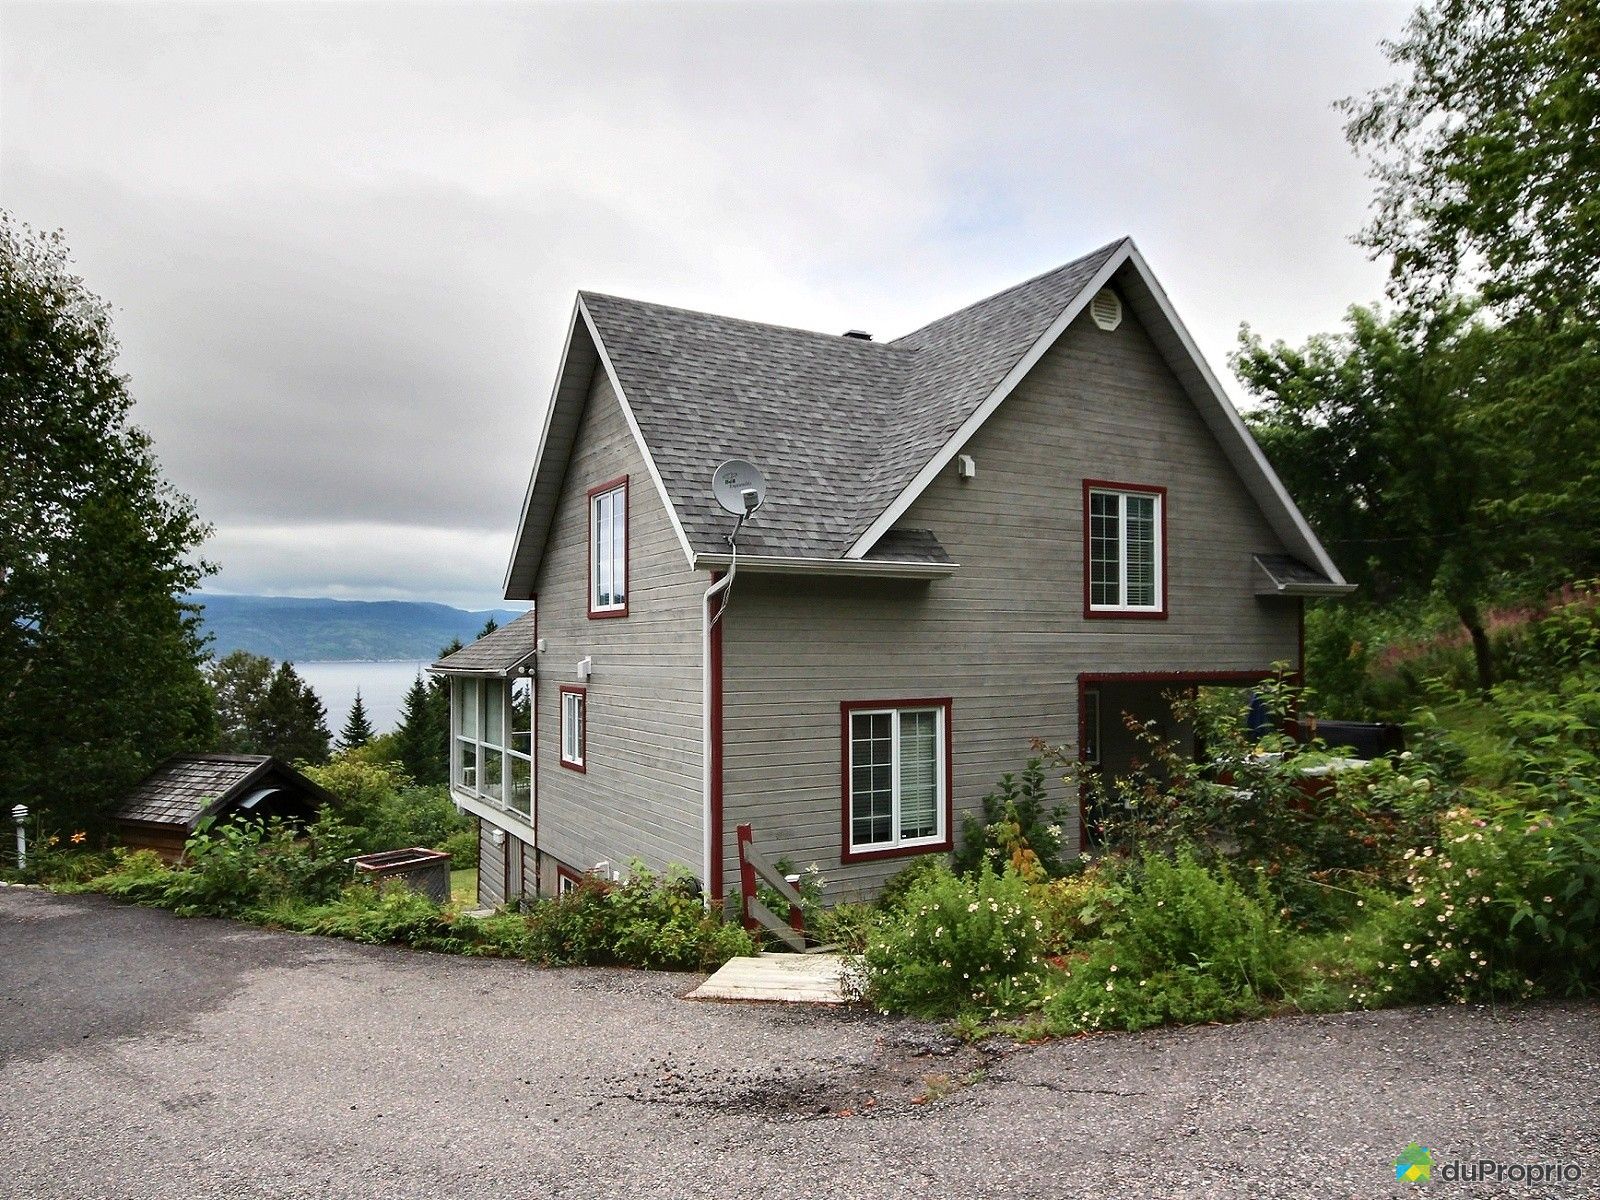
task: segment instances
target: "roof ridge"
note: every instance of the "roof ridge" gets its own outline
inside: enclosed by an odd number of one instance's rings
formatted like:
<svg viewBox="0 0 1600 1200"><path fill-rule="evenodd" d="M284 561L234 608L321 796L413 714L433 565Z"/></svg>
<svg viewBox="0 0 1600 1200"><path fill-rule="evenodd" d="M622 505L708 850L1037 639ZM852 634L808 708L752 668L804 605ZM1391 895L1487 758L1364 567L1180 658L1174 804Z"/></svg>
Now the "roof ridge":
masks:
<svg viewBox="0 0 1600 1200"><path fill-rule="evenodd" d="M694 317L709 318L747 327L824 339L831 343L845 342L855 346L895 350L902 353L913 352L913 348L898 346L894 343L899 340L879 341L869 338L851 338L844 334L832 334L817 330L713 312L584 289L578 291L579 298L593 298Z"/></svg>
<svg viewBox="0 0 1600 1200"><path fill-rule="evenodd" d="M1108 255L1123 244L1132 240L1131 235L1124 235L1076 258L1039 272L952 311L945 313L894 339L888 344L897 345L941 323L969 312L1037 282L1077 267L1101 255Z"/></svg>

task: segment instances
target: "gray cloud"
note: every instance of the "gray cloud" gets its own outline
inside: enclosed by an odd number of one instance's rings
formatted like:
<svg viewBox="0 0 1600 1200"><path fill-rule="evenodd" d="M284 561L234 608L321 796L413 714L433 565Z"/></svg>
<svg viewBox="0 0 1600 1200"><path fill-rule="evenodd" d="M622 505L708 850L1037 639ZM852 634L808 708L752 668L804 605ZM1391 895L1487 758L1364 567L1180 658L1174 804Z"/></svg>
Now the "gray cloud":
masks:
<svg viewBox="0 0 1600 1200"><path fill-rule="evenodd" d="M1347 304L1377 296L1382 273L1346 240L1362 222L1370 189L1343 143L1332 101L1387 77L1376 43L1403 23L1404 5L765 6L19 6L6 8L0 54L0 184L6 205L37 226L64 228L90 284L114 302L139 411L171 476L217 525L218 586L233 590L438 598L486 607L496 595L574 290L586 287L823 329L867 328L889 336L1125 232L1135 236L1219 369L1241 321L1289 338L1331 326Z"/></svg>

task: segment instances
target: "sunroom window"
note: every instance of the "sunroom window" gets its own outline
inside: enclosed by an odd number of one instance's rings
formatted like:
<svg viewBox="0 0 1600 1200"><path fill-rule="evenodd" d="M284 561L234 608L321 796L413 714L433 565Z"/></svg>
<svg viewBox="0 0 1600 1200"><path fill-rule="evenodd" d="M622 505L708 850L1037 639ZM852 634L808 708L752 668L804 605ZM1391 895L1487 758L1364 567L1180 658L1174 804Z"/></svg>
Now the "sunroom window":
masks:
<svg viewBox="0 0 1600 1200"><path fill-rule="evenodd" d="M458 789L525 817L531 815L532 789L531 740L532 695L531 679L456 678L452 682L452 716L453 738L452 784Z"/></svg>
<svg viewBox="0 0 1600 1200"><path fill-rule="evenodd" d="M1088 520L1089 609L1101 612L1160 612L1161 606L1164 547L1161 543L1161 493L1154 491L1093 489L1088 492Z"/></svg>
<svg viewBox="0 0 1600 1200"><path fill-rule="evenodd" d="M945 776L946 714L943 706L942 707L866 708L848 712L848 807L849 849L854 852L873 852L940 843L946 839L945 818L947 780Z"/></svg>
<svg viewBox="0 0 1600 1200"><path fill-rule="evenodd" d="M590 548L591 582L589 611L591 616L625 616L627 609L627 544L627 480L623 479L596 489L590 496Z"/></svg>

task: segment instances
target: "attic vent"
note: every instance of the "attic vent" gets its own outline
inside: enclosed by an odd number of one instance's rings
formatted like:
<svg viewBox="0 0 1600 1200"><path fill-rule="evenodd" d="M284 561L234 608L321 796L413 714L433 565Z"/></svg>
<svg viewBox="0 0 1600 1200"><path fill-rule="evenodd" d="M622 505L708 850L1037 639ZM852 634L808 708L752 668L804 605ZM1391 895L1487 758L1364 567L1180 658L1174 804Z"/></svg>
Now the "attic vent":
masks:
<svg viewBox="0 0 1600 1200"><path fill-rule="evenodd" d="M846 332L843 336L847 338L866 341L872 341L872 335L867 331L853 329Z"/></svg>
<svg viewBox="0 0 1600 1200"><path fill-rule="evenodd" d="M1092 299L1090 305L1091 317L1102 330L1113 331L1119 326L1122 318L1122 305L1118 296L1109 289L1102 289Z"/></svg>

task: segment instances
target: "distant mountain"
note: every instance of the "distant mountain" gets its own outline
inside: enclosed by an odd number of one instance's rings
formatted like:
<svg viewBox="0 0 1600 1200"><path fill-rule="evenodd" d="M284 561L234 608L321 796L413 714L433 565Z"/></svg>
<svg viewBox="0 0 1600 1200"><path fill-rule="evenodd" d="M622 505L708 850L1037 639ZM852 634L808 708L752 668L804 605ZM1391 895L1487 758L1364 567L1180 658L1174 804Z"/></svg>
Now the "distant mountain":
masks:
<svg viewBox="0 0 1600 1200"><path fill-rule="evenodd" d="M239 648L281 661L337 661L430 660L455 637L466 643L474 640L491 615L502 626L522 614L514 610L467 611L436 603L396 601L355 601L318 598L194 594L189 599L203 606L204 629L212 636L211 652L219 657Z"/></svg>

